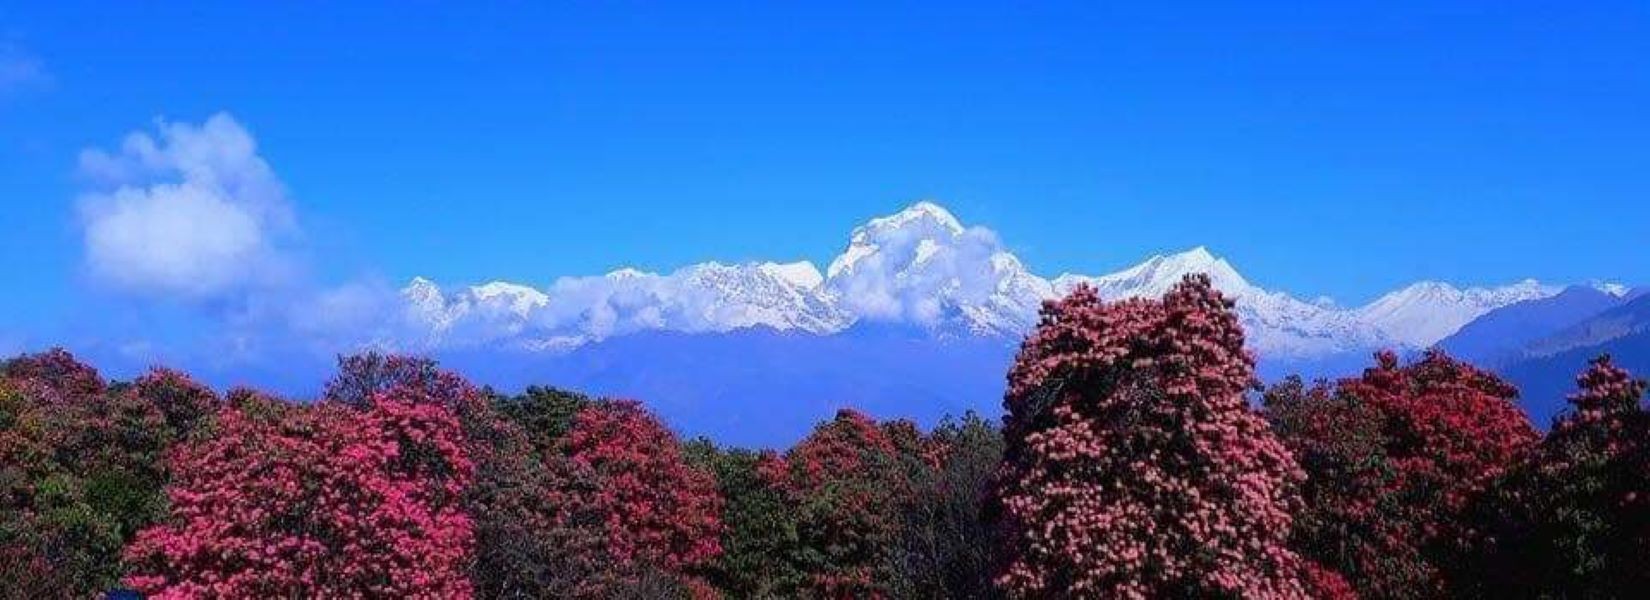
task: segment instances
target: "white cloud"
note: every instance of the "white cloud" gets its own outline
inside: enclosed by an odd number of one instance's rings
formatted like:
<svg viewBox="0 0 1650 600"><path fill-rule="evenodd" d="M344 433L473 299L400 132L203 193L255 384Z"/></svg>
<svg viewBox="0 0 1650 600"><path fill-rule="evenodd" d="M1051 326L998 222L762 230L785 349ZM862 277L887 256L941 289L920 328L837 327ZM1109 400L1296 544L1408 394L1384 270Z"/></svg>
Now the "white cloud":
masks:
<svg viewBox="0 0 1650 600"><path fill-rule="evenodd" d="M255 140L232 116L220 113L199 124L157 122L158 138L142 131L129 134L117 153L88 148L80 155L80 171L94 186L79 199L87 266L94 279L123 291L193 300L211 300L251 288L277 285L290 277L289 243L298 230L283 186L267 163L258 155Z"/></svg>
<svg viewBox="0 0 1650 600"><path fill-rule="evenodd" d="M535 348L599 340L642 331L661 330L697 333L726 331L757 326L785 331L832 332L846 325L846 317L821 295L822 275L808 262L726 264L711 262L687 266L665 275L624 268L599 277L562 277L543 289L502 282L445 290L429 280L416 279L400 291L410 331L423 330L422 343L439 346L470 346L507 342Z"/></svg>
<svg viewBox="0 0 1650 600"><path fill-rule="evenodd" d="M943 207L922 201L896 215L875 219L855 230L848 248L832 263L825 285L843 309L858 317L878 321L907 322L932 327L957 318L971 327L989 330L1017 330L1026 326L1041 300L1052 295L1047 282L1026 272L1019 260L1006 250L993 231L982 227L964 227Z"/></svg>

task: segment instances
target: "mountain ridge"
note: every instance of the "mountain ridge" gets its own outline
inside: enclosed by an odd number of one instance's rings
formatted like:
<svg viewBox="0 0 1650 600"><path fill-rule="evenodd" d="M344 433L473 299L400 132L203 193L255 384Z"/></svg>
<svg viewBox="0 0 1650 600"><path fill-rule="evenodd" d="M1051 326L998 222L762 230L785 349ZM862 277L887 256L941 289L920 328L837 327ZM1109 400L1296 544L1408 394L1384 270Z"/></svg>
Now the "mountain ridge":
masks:
<svg viewBox="0 0 1650 600"><path fill-rule="evenodd" d="M542 290L501 281L447 291L426 279L416 278L402 290L408 321L424 345L437 347L500 343L550 349L565 349L644 331L723 333L753 326L831 336L862 322L910 325L938 336L1018 337L1034 326L1041 303L1088 283L1109 298L1156 297L1189 273L1207 273L1220 290L1233 298L1257 353L1292 358L1308 358L1382 347L1423 348L1438 342L1478 317L1503 306L1553 296L1563 288L1526 280L1503 286L1459 288L1444 282L1422 281L1384 295L1360 307L1341 308L1323 300L1307 301L1251 284L1231 263L1201 245L1179 253L1156 255L1131 267L1103 275L1062 274L1051 279L1035 275L988 228L969 226L937 202L920 201L895 214L872 218L852 231L848 243L823 272L810 261L692 264L663 275L623 268L597 277L562 277Z"/></svg>

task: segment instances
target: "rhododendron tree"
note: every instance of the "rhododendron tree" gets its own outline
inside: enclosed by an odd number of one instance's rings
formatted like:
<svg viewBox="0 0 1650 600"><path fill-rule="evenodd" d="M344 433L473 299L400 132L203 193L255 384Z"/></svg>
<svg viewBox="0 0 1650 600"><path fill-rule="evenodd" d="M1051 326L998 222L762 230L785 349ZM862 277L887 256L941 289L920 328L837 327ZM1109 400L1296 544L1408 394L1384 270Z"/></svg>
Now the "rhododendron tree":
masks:
<svg viewBox="0 0 1650 600"><path fill-rule="evenodd" d="M106 388L105 382L95 369L79 361L70 353L60 348L55 348L42 353L22 356L4 362L0 367L0 376L12 381L30 381L42 384L54 392L59 399L88 399L101 395Z"/></svg>
<svg viewBox="0 0 1650 600"><path fill-rule="evenodd" d="M557 431L548 435L540 418L546 406L544 389L531 387L527 394L510 397L490 393L486 407L492 421L487 427L471 428L471 442L477 449L477 478L470 503L477 539L474 579L478 596L492 598L574 597L607 591L618 577L608 573L611 562L589 559L606 555L606 537L592 511L568 503L594 494L562 494L574 490L594 490L593 479L588 472L578 472L552 447L570 425L574 411L556 411ZM585 518L560 518L575 513L589 516Z"/></svg>
<svg viewBox="0 0 1650 600"><path fill-rule="evenodd" d="M1410 365L1400 365L1394 352L1377 353L1376 365L1359 376L1309 390L1277 388L1268 396L1268 414L1280 435L1298 455L1309 476L1305 506L1296 528L1297 548L1319 562L1340 572L1363 594L1374 597L1434 597L1468 582L1450 576L1482 542L1483 526L1474 507L1495 483L1522 460L1537 441L1537 434L1513 401L1517 392L1497 377L1431 350Z"/></svg>
<svg viewBox="0 0 1650 600"><path fill-rule="evenodd" d="M1530 595L1609 598L1631 597L1650 589L1650 412L1643 404L1646 382L1635 379L1606 356L1595 359L1577 379L1579 390L1569 397L1569 410L1559 415L1533 458L1501 487L1492 508L1498 539L1477 557L1486 595Z"/></svg>
<svg viewBox="0 0 1650 600"><path fill-rule="evenodd" d="M703 580L720 554L721 504L713 474L688 463L677 438L640 405L630 401L599 401L546 388L535 388L518 397L495 397L492 404L506 419L507 436L494 445L494 459L482 464L476 511L479 535L477 584L488 597L663 597L706 594L709 589Z"/></svg>
<svg viewBox="0 0 1650 600"><path fill-rule="evenodd" d="M1387 461L1381 414L1373 404L1339 392L1326 381L1308 387L1295 377L1269 388L1264 397L1265 413L1278 435L1294 453L1308 477L1302 488L1304 506L1295 513L1293 546L1308 557L1330 567L1312 567L1318 571L1330 569L1357 577L1366 591L1376 593L1426 579L1428 570L1419 548L1389 534L1389 521L1402 507L1397 496L1389 493L1396 475Z"/></svg>
<svg viewBox="0 0 1650 600"><path fill-rule="evenodd" d="M40 396L19 389L19 382L0 377L0 576L4 576L1 597L30 598L65 598L94 593L97 586L112 579L110 552L117 552L120 541L112 523L92 510L86 498L84 480L76 476L58 454L74 435L62 411L41 401Z"/></svg>
<svg viewBox="0 0 1650 600"><path fill-rule="evenodd" d="M125 553L134 568L126 583L155 598L330 597L385 597L446 598L470 595L469 569L474 531L462 503L474 471L456 416L411 389L373 395L368 409L356 410L336 404L296 406L245 398L219 412L210 434L181 447L172 458L171 511L167 522L141 532Z"/></svg>
<svg viewBox="0 0 1650 600"><path fill-rule="evenodd" d="M498 413L516 424L536 448L546 452L552 452L572 427L576 416L582 411L596 403L590 397L574 392L544 386L530 386L520 394L513 396L495 395L491 403Z"/></svg>
<svg viewBox="0 0 1650 600"><path fill-rule="evenodd" d="M441 370L434 360L422 357L370 352L362 354L340 356L337 361L338 373L333 379L327 382L323 395L326 399L355 407L365 407L382 392L398 388L417 388L430 398L443 398L455 395L454 390L467 384L455 375Z"/></svg>
<svg viewBox="0 0 1650 600"><path fill-rule="evenodd" d="M1326 568L1314 563L1309 562L1304 565L1302 574L1303 582L1309 595L1313 598L1320 600L1356 600L1359 596L1356 591L1346 579L1337 572Z"/></svg>
<svg viewBox="0 0 1650 600"><path fill-rule="evenodd" d="M697 574L720 554L721 504L713 474L687 464L678 438L635 401L612 401L593 404L577 414L562 443L569 479L591 481L592 485L577 502L588 503L599 511L606 536L607 559L623 564L638 562L658 567L670 573Z"/></svg>
<svg viewBox="0 0 1650 600"><path fill-rule="evenodd" d="M0 370L0 467L0 545L5 553L35 565L6 580L19 589L50 589L44 596L88 596L115 582L121 572L120 551L137 530L157 520L164 513L165 451L194 428L202 413L216 404L215 394L180 374L157 369L130 384L106 385L96 371L60 349L7 361Z"/></svg>
<svg viewBox="0 0 1650 600"><path fill-rule="evenodd" d="M203 420L215 413L221 402L214 392L180 372L162 367L156 367L134 381L121 392L158 411L165 424L167 437L174 441L184 438Z"/></svg>
<svg viewBox="0 0 1650 600"><path fill-rule="evenodd" d="M1004 529L1001 587L1012 597L1306 597L1305 564L1286 546L1303 475L1288 451L1248 406L1244 392L1255 384L1253 365L1231 302L1213 289L1207 276L1193 274L1172 288L1161 300L1134 299L1107 303L1089 286L1044 306L1038 328L1025 342L1010 373L1006 400L1005 455L1000 498Z"/></svg>
<svg viewBox="0 0 1650 600"><path fill-rule="evenodd" d="M891 554L899 533L902 504L911 494L909 475L901 466L895 439L906 427L882 428L864 414L845 408L832 420L822 424L781 458L769 455L758 468L765 478L784 496L796 515L799 546L796 566L805 579L802 592L834 598L887 596L894 573ZM896 436L889 436L889 429L896 430Z"/></svg>

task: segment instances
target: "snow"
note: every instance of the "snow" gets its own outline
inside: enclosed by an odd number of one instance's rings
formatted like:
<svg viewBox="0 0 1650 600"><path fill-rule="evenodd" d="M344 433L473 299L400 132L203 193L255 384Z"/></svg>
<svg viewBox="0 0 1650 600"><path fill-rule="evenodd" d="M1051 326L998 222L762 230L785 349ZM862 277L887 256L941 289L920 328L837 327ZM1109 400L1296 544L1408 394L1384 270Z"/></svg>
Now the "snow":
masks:
<svg viewBox="0 0 1650 600"><path fill-rule="evenodd" d="M876 218L855 229L842 253L833 261L823 287L826 299L856 322L908 324L944 335L1020 335L1035 322L1037 306L1052 293L1046 282L1026 272L1020 261L1005 249L991 230L965 227L949 211L930 202L920 202L894 215Z"/></svg>
<svg viewBox="0 0 1650 600"><path fill-rule="evenodd" d="M1608 295L1620 298L1626 297L1632 291L1630 287L1620 283L1612 282L1594 282L1593 288Z"/></svg>
<svg viewBox="0 0 1650 600"><path fill-rule="evenodd" d="M1489 310L1524 300L1551 296L1560 288L1528 280L1501 287L1460 289L1441 282L1420 282L1355 308L1343 308L1325 296L1306 301L1252 284L1228 261L1202 246L1159 256L1105 275L1064 274L1050 281L1033 273L985 227L966 227L949 210L925 200L889 216L874 218L853 230L847 245L822 274L812 262L698 263L663 275L625 267L598 277L562 277L543 290L499 280L446 294L435 282L415 277L401 292L410 318L440 344L507 344L520 348L560 351L608 338L652 329L707 334L756 327L829 336L862 322L910 325L940 335L1019 337L1035 326L1042 303L1085 283L1109 299L1160 296L1190 273L1208 274L1216 288L1233 299L1255 352L1286 357L1307 357L1379 347L1421 348L1435 343Z"/></svg>
<svg viewBox="0 0 1650 600"><path fill-rule="evenodd" d="M470 288L471 295L482 303L502 304L515 313L525 316L534 310L549 304L549 297L544 293L528 286L499 281L494 281L486 284Z"/></svg>
<svg viewBox="0 0 1650 600"><path fill-rule="evenodd" d="M947 210L930 201L920 201L895 214L872 219L852 232L849 247L830 264L827 270L827 277L834 278L852 269L865 259L883 252L883 244L908 240L917 242L926 239L936 246L942 241L963 236L967 231L956 217Z"/></svg>
<svg viewBox="0 0 1650 600"><path fill-rule="evenodd" d="M1159 297L1189 274L1200 273L1209 275L1215 287L1230 296L1243 297L1257 291L1223 259L1215 257L1204 247L1200 246L1177 254L1154 256L1139 265L1111 274L1094 277L1066 274L1056 279L1055 288L1062 293L1067 293L1080 282L1095 288L1103 298L1115 300L1137 297Z"/></svg>
<svg viewBox="0 0 1650 600"><path fill-rule="evenodd" d="M1115 300L1140 297L1159 297L1190 273L1208 274L1215 288L1235 301L1235 309L1246 329L1251 347L1258 352L1289 357L1303 357L1381 345L1384 340L1377 331L1321 298L1308 303L1281 292L1273 292L1249 283L1229 262L1201 246L1176 254L1155 256L1136 266L1103 276L1063 275L1054 281L1054 288L1063 295L1079 284L1091 285L1104 298Z"/></svg>
<svg viewBox="0 0 1650 600"><path fill-rule="evenodd" d="M1525 280L1514 284L1491 288L1460 289L1446 283L1431 281L1420 282L1381 297L1355 311L1358 318L1373 325L1395 342L1412 347L1427 347L1449 336L1474 319L1494 309L1521 301L1550 297L1560 291L1561 287L1544 285L1534 280Z"/></svg>
<svg viewBox="0 0 1650 600"><path fill-rule="evenodd" d="M816 288L824 282L824 277L813 263L806 261L800 261L789 263L763 263L757 267L769 276L779 279L799 288L806 290Z"/></svg>
<svg viewBox="0 0 1650 600"><path fill-rule="evenodd" d="M872 219L864 228L875 230L908 229L919 223L927 223L953 234L960 234L965 230L958 219L948 210L934 202L925 200L917 202L898 213L889 216Z"/></svg>

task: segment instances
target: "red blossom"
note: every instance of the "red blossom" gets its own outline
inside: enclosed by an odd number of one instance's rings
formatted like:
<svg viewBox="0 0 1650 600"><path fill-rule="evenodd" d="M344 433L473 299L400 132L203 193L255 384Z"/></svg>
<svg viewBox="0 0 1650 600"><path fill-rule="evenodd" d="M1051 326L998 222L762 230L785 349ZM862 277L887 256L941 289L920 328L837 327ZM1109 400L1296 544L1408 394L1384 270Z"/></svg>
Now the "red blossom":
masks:
<svg viewBox="0 0 1650 600"><path fill-rule="evenodd" d="M376 396L370 409L355 410L336 405L282 406L247 400L219 411L213 433L182 447L172 458L171 513L166 522L142 531L125 552L134 568L126 583L154 598L329 597L375 597L444 598L468 596L471 590L468 574L474 535L461 499L474 474L457 420L447 409L390 392Z"/></svg>
<svg viewBox="0 0 1650 600"><path fill-rule="evenodd" d="M1213 290L1207 277L1194 274L1159 300L1103 301L1092 288L1082 287L1063 300L1045 304L1039 327L1024 344L1009 377L1005 439L1007 446L999 500L1004 514L1004 568L998 584L1013 597L1182 597L1186 596L1305 597L1300 562L1286 544L1302 472L1260 418L1248 408L1244 394L1254 383L1253 359L1243 348L1243 335L1230 301Z"/></svg>
<svg viewBox="0 0 1650 600"><path fill-rule="evenodd" d="M594 479L594 488L585 490L587 497L574 499L599 514L607 536L608 557L621 563L642 562L675 573L689 573L705 567L720 554L721 502L713 475L686 463L678 438L634 400L597 403L579 412L564 440L564 452L574 467Z"/></svg>
<svg viewBox="0 0 1650 600"><path fill-rule="evenodd" d="M842 409L832 421L824 422L782 458L766 454L757 469L796 509L801 546L809 549L798 568L806 578L807 591L819 597L832 598L886 597L891 578L889 553L899 532L902 503L910 501L912 486L899 461L900 444L914 451L924 442L911 424L897 421L881 427L872 419L856 410Z"/></svg>
<svg viewBox="0 0 1650 600"><path fill-rule="evenodd" d="M1362 594L1375 597L1429 597L1444 594L1452 584L1448 575L1484 537L1472 508L1494 484L1522 461L1537 442L1537 433L1513 402L1517 391L1499 378L1433 350L1406 366L1391 351L1376 354L1376 365L1359 376L1309 390L1276 388L1268 395L1268 413L1279 432L1309 472L1305 504L1296 532L1298 548L1314 559L1338 569Z"/></svg>

